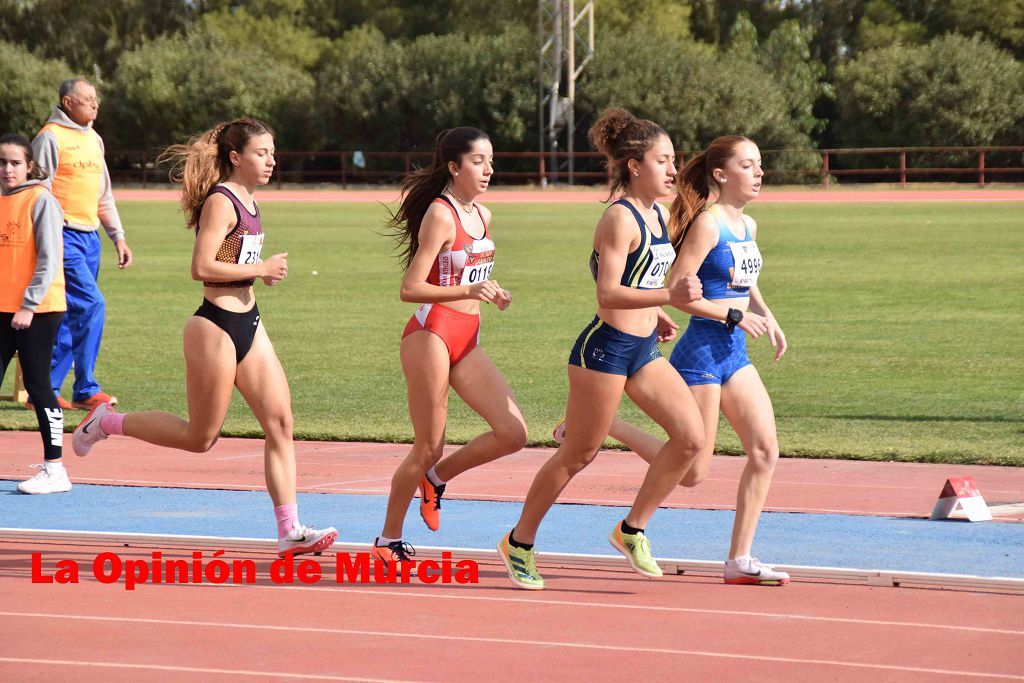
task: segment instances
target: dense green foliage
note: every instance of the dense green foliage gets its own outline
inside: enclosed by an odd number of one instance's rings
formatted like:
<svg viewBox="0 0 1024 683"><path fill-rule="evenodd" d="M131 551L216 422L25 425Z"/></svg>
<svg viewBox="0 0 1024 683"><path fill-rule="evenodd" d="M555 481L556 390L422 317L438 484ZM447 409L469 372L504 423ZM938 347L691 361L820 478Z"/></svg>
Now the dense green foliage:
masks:
<svg viewBox="0 0 1024 683"><path fill-rule="evenodd" d="M535 0L205 0L0 0L0 66L6 75L0 90L0 128L33 134L56 99L56 87L62 77L78 73L96 80L105 99L98 126L111 149L153 149L184 139L227 117L244 114L264 117L281 132L281 148L411 150L430 148L438 128L474 124L489 130L499 150L528 150L537 148L537 4ZM718 134L740 132L758 139L765 148L807 149L829 146L1021 143L1021 57L1024 53L1024 0L601 0L596 5L596 54L577 87L579 148L585 148L585 127L606 105L624 105L661 123L685 150L701 147Z"/></svg>

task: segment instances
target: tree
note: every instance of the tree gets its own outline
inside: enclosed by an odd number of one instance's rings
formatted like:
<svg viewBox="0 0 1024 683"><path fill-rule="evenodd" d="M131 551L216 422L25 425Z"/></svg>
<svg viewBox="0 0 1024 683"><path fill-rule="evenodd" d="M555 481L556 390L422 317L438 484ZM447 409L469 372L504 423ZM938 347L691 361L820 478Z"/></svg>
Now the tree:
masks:
<svg viewBox="0 0 1024 683"><path fill-rule="evenodd" d="M0 79L0 131L21 133L31 139L47 120L53 105L57 103L58 85L70 72L68 67L63 61L42 59L33 55L22 46L0 41L0 70L5 74L16 74L17 76Z"/></svg>
<svg viewBox="0 0 1024 683"><path fill-rule="evenodd" d="M592 119L607 106L623 106L640 116L649 118L660 124L671 136L678 150L700 150L718 135L737 133L752 137L764 148L806 149L811 147L810 137L790 115L789 96L773 76L748 54L726 50L720 51L708 44L691 41L677 42L664 33L637 27L631 31L609 37L601 42L592 68L585 75L578 101L581 114Z"/></svg>
<svg viewBox="0 0 1024 683"><path fill-rule="evenodd" d="M0 15L5 19L0 24L0 39L19 43L45 57L66 61L75 72L90 75L99 81L113 73L121 52L139 47L148 40L184 29L202 6L211 8L229 4L229 0L208 0L199 4L180 0L104 0L100 2L83 2L79 0L0 0Z"/></svg>
<svg viewBox="0 0 1024 683"><path fill-rule="evenodd" d="M313 79L309 74L293 66L279 62L255 45L249 45L242 51L218 33L196 29L183 36L163 37L122 55L107 102L111 129L106 135L110 146L123 148L158 147L183 140L213 126L218 122L244 116L261 118L277 129L279 147L309 149L319 145L313 111Z"/></svg>
<svg viewBox="0 0 1024 683"><path fill-rule="evenodd" d="M1024 119L1024 67L1009 54L980 38L946 35L923 46L895 45L868 51L840 67L837 73L837 91L839 95L841 141L850 146L933 146L1017 144Z"/></svg>
<svg viewBox="0 0 1024 683"><path fill-rule="evenodd" d="M388 40L374 27L360 27L349 32L325 54L317 82L323 119L332 125L331 139L344 148L363 145L384 149L432 149L437 132L444 128L465 125L479 126L489 133L498 149L519 149L533 140L536 99L535 38L531 31L512 24L499 35L423 35L406 44Z"/></svg>

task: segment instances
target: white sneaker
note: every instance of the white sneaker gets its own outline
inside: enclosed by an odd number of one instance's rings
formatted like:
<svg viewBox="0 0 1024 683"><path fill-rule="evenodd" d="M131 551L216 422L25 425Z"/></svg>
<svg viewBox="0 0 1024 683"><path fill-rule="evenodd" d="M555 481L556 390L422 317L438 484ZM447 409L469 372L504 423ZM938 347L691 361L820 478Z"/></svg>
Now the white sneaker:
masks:
<svg viewBox="0 0 1024 683"><path fill-rule="evenodd" d="M54 465L40 464L34 464L30 467L41 468L34 476L18 485L18 490L27 494L45 494L71 491L72 485L63 466L58 467Z"/></svg>
<svg viewBox="0 0 1024 683"><path fill-rule="evenodd" d="M72 447L77 456L83 457L88 455L92 447L98 442L107 438L100 428L99 421L104 415L116 413L110 403L102 403L93 407L74 431L72 439Z"/></svg>
<svg viewBox="0 0 1024 683"><path fill-rule="evenodd" d="M726 561L724 571L724 583L729 584L738 584L759 585L780 586L789 583L790 577L786 572L775 570L772 566L761 563L757 558L753 558L749 555Z"/></svg>
<svg viewBox="0 0 1024 683"><path fill-rule="evenodd" d="M320 530L294 522L291 530L286 536L279 539L278 544L278 555L283 558L288 552L294 555L313 552L318 554L327 549L335 542L338 536L337 530L332 527Z"/></svg>
<svg viewBox="0 0 1024 683"><path fill-rule="evenodd" d="M566 426L565 417L559 421L552 433L553 439L560 445L564 442L566 434Z"/></svg>

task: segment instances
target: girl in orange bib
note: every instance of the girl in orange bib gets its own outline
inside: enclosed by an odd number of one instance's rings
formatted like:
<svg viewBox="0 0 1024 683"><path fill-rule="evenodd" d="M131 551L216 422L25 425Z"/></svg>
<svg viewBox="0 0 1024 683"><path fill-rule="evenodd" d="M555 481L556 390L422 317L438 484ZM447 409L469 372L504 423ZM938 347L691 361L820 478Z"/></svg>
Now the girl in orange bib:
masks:
<svg viewBox="0 0 1024 683"><path fill-rule="evenodd" d="M63 212L58 202L41 182L43 175L34 162L32 149L28 139L20 135L9 134L0 137L0 290L0 381L17 350L23 371L25 386L36 413L44 450L44 462L34 476L18 485L22 493L41 494L69 491L72 486L62 462L63 414L51 389L49 377L52 351L58 328L66 310L62 250Z"/></svg>

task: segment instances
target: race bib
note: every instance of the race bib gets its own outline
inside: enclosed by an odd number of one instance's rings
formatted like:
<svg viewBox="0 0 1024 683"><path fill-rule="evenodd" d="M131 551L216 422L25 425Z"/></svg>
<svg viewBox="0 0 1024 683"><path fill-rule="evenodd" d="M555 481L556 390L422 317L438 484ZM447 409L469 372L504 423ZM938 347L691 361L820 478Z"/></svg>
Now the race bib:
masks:
<svg viewBox="0 0 1024 683"><path fill-rule="evenodd" d="M755 241L729 243L734 261L733 276L730 284L734 288L747 288L755 286L762 266L762 258L757 245Z"/></svg>
<svg viewBox="0 0 1024 683"><path fill-rule="evenodd" d="M264 239L264 234L260 233L255 235L242 235L242 244L237 263L249 265L260 263L261 261L260 257Z"/></svg>
<svg viewBox="0 0 1024 683"><path fill-rule="evenodd" d="M638 287L645 289L656 289L663 288L666 276L676 257L675 251L671 244L654 244L649 248L653 259L640 279Z"/></svg>
<svg viewBox="0 0 1024 683"><path fill-rule="evenodd" d="M480 253L468 253L466 261L460 281L460 285L472 285L487 280L493 268L494 262L494 251L491 250Z"/></svg>

